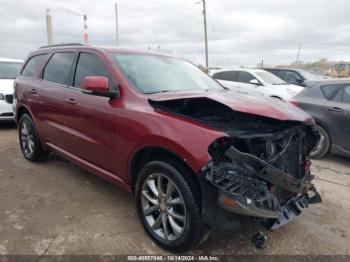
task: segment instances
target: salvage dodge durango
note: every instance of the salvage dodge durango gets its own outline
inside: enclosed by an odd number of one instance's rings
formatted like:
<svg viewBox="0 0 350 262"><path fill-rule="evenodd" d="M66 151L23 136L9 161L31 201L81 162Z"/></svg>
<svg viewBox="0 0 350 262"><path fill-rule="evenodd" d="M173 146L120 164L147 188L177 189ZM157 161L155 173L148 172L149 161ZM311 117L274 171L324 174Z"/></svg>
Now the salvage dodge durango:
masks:
<svg viewBox="0 0 350 262"><path fill-rule="evenodd" d="M64 157L97 175L128 190L134 196L139 218L145 231L153 241L163 248L172 252L183 252L205 241L210 233L230 232L251 221L266 229L275 229L286 224L301 213L310 204L322 202L320 196L312 183L309 155L319 140L319 134L311 117L300 109L280 100L249 95L228 90L188 61L160 54L113 48L106 48L73 44L67 45L46 46L30 54L15 84L15 98L16 118L19 128L19 141L24 157L30 161L44 160L50 151Z"/></svg>

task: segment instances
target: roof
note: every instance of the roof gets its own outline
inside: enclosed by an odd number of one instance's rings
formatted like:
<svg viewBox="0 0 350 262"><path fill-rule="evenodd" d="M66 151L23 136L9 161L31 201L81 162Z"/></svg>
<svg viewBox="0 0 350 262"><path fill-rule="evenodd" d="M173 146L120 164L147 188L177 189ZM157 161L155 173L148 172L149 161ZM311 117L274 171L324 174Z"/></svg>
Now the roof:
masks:
<svg viewBox="0 0 350 262"><path fill-rule="evenodd" d="M74 49L78 49L85 50L83 49L94 50L98 50L108 52L128 53L139 54L148 54L155 55L168 56L172 56L167 54L152 51L144 50L133 49L123 48L112 46L95 46L76 43L68 43L66 44L59 44L44 46L40 47L39 49L34 51L34 53L40 52L44 52L50 50Z"/></svg>
<svg viewBox="0 0 350 262"><path fill-rule="evenodd" d="M6 58L0 58L0 62L16 63L23 63L23 60L16 59Z"/></svg>
<svg viewBox="0 0 350 262"><path fill-rule="evenodd" d="M229 71L244 71L256 73L257 72L266 72L265 70L261 69L251 68L238 67L234 68L227 68L216 70L211 70L212 73L222 72Z"/></svg>
<svg viewBox="0 0 350 262"><path fill-rule="evenodd" d="M331 79L332 78L328 79L325 79L312 81L308 81L308 83L314 83L315 85L317 84L324 85L341 84L345 84L349 83L350 85L350 78L335 78Z"/></svg>

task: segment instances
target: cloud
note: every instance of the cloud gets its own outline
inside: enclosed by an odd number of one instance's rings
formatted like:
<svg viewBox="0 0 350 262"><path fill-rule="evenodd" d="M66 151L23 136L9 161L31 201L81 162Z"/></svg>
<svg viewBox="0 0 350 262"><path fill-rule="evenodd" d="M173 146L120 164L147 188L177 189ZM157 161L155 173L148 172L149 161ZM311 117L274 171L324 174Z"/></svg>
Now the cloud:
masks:
<svg viewBox="0 0 350 262"><path fill-rule="evenodd" d="M283 64L295 61L299 44L302 43L301 60L308 61L324 58L350 60L350 23L347 15L350 8L350 0L297 0L291 1L269 0L207 0L208 8L209 61L211 65L255 65L263 59L266 64ZM29 1L21 0L10 1L0 0L0 57L24 58L30 51L46 44L45 10L50 7L52 15L54 38L54 43L71 42L83 42L83 13L88 15L89 36L91 44L102 45L116 45L114 0L93 1L89 0L77 0L73 1L63 0L33 0ZM204 63L204 51L203 18L201 14L202 3L198 0L118 0L119 28L119 40L121 46L146 50L150 46L155 50L159 44L162 52L178 55L192 59L197 63Z"/></svg>

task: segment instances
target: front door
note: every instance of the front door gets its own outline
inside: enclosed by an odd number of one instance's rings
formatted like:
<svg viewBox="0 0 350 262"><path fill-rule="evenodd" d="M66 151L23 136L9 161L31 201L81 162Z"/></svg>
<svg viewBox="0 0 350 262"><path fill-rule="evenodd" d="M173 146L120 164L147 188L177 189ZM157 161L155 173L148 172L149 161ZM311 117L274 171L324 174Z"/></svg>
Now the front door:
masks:
<svg viewBox="0 0 350 262"><path fill-rule="evenodd" d="M116 156L115 154L117 145L116 136L116 118L114 114L117 109L114 105L113 100L109 98L90 95L83 93L81 89L84 77L91 76L104 76L108 78L111 90L116 88L115 82L101 58L95 53L82 52L78 56L74 75L72 78L71 87L67 89L64 96L64 101L71 111L66 116L66 124L70 132L69 140L67 144L67 151L72 154L92 164L110 172L115 173Z"/></svg>

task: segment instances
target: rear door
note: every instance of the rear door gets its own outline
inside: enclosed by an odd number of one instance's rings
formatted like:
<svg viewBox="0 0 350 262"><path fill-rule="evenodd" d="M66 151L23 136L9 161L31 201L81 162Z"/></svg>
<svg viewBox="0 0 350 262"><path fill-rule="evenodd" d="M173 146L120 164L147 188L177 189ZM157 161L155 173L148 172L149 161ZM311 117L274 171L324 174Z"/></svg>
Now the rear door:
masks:
<svg viewBox="0 0 350 262"><path fill-rule="evenodd" d="M66 88L74 58L74 52L55 52L57 53L52 53L50 57L40 73L37 80L34 80L28 90L31 98L29 102L31 110L34 116L40 136L44 142L49 142L60 146L64 146L64 133L65 135L63 120L65 114L63 100L64 93ZM25 70L23 73L26 74Z"/></svg>
<svg viewBox="0 0 350 262"><path fill-rule="evenodd" d="M64 98L65 104L69 109L69 113L65 116L65 120L69 134L67 136L67 151L76 156L105 170L115 173L116 154L115 156L117 143L116 138L116 118L114 114L116 109L112 102L113 100L109 98L90 95L82 92L82 84L84 77L91 76L106 76L109 80L110 89L117 89L116 85L106 64L103 57L92 51L79 53L71 81L71 87L66 90Z"/></svg>
<svg viewBox="0 0 350 262"><path fill-rule="evenodd" d="M350 141L349 137L350 131L350 84L346 85L342 85L339 89L333 96L333 97L324 104L324 109L325 119L329 124L329 126L332 138L333 139L332 144L338 145L342 147L347 150L350 150Z"/></svg>

